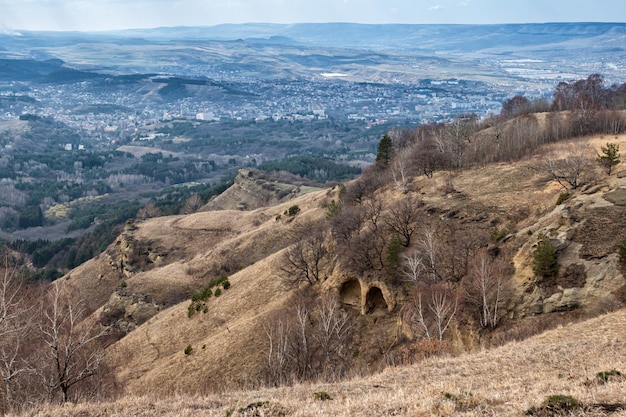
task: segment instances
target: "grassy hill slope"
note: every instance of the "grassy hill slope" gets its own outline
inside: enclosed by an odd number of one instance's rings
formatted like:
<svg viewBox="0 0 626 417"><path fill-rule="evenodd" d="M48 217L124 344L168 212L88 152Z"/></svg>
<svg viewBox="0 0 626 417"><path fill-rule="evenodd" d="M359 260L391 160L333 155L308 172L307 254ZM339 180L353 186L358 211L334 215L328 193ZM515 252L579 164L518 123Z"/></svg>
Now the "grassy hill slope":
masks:
<svg viewBox="0 0 626 417"><path fill-rule="evenodd" d="M620 310L582 323L568 324L521 342L513 342L498 348L451 358L432 358L415 365L387 369L379 374L335 384L308 384L272 389L222 392L205 396L174 396L166 399L147 394L143 396L126 396L109 403L90 403L43 409L29 416L50 416L85 417L107 415L146 416L150 415L173 416L285 416L432 416L482 416L486 415L519 416L535 406L533 415L626 416L626 378L613 376L605 382L596 374L613 370L626 371L626 343L623 330L626 326L626 311ZM557 408L541 409L548 396L570 396L581 403L580 407L568 413Z"/></svg>
<svg viewBox="0 0 626 417"><path fill-rule="evenodd" d="M267 325L290 304L297 291L284 285L284 252L293 246L295 230L311 230L326 219L328 203L339 198L340 187L296 196L287 202L250 211L220 210L131 222L112 247L59 281L88 302L96 318L108 318L120 332L120 339L109 347L109 364L125 394L118 402L64 409L65 415L152 415L156 408L145 408L153 401L161 415L222 415L258 401L270 401L238 414L250 415L517 415L553 394L571 394L585 404L624 403L623 380L604 385L595 380L596 372L624 369L623 327L626 315L623 311L587 322L567 325L624 306L625 283L614 249L626 236L624 193L626 180L622 162L611 177L599 175L577 191L562 205L555 204L562 190L545 172L545 155L564 156L568 147L558 144L544 147L540 155L519 162L495 164L454 173L439 171L432 178L416 177L410 181L408 195L420 197L423 223L435 222L468 235L504 231L500 247L507 255L513 271L500 326L494 330L480 329L469 311L454 322L447 340L457 357L430 359L408 367L387 369L381 374L329 385L299 385L275 390L239 391L264 385L268 352ZM381 272L361 275L341 264L339 254L352 248L332 247L331 256L324 264L324 281L306 292L339 296L354 332L349 348L354 360L350 375L368 374L405 361L401 357L413 341L404 312L412 296L405 285L386 281ZM559 246L559 257L564 273L548 282L533 278L531 254L541 233L549 234ZM206 308L188 317L192 294L220 275L227 275L231 286L206 302ZM407 197L390 182L376 192L386 207ZM626 146L626 136L608 138L599 136L574 142L594 150L610 141ZM567 326L523 342L487 350L483 348L519 339L556 325ZM372 287L381 294L380 309L370 310ZM314 392L326 391L334 400L317 401ZM296 204L301 211L292 217L284 213ZM210 392L221 393L213 397L192 397ZM156 400L154 396L174 396L175 400Z"/></svg>

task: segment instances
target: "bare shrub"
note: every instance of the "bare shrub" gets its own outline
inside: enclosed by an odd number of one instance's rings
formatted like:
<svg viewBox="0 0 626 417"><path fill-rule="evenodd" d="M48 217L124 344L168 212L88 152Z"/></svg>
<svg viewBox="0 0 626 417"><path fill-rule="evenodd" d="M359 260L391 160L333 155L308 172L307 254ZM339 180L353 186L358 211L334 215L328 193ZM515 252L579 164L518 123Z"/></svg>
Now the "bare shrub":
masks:
<svg viewBox="0 0 626 417"><path fill-rule="evenodd" d="M592 174L592 160L589 149L586 142L579 142L575 144L570 144L564 158L555 158L557 157L548 158L545 162L546 169L553 180L559 183L565 190L572 189L576 189L587 182Z"/></svg>

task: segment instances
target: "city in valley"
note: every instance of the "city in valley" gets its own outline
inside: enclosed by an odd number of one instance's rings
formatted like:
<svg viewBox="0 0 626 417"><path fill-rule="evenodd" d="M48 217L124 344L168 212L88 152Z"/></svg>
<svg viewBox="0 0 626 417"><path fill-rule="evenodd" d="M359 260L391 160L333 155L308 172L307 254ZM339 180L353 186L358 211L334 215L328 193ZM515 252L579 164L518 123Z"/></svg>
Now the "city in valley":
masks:
<svg viewBox="0 0 626 417"><path fill-rule="evenodd" d="M181 209L165 205L173 193L191 193L188 187L170 188L184 183L208 198L212 188L228 182L240 167L278 168L321 183L349 179L374 160L377 146L384 133L460 119L487 120L500 112L502 102L517 95L547 106L558 84L600 73L606 86L623 83L626 54L623 47L624 24L546 24L510 25L229 25L201 28L170 28L94 33L30 32L0 34L0 147L1 194L0 225L4 238L78 237L125 204L130 212L152 200L171 213ZM333 31L341 29L342 37L333 36Z"/></svg>

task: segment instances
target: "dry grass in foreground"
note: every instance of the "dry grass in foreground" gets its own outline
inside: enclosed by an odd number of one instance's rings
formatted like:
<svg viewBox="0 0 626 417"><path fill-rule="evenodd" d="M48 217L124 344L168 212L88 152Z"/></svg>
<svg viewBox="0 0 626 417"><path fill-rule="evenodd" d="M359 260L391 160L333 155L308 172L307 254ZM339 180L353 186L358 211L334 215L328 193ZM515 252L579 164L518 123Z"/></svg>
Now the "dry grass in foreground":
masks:
<svg viewBox="0 0 626 417"><path fill-rule="evenodd" d="M534 416L568 415L577 416L626 416L626 391L626 379L620 376L612 376L603 381L597 373L615 371L626 372L626 309L581 323L569 325L531 338L525 341L512 343L492 350L450 358L433 358L413 366L390 368L376 375L335 384L316 384L270 389L212 394L202 397L174 397L170 398L126 397L110 403L90 403L57 407L49 406L28 412L22 415L56 417L139 416L404 416L521 416L534 407ZM552 407L542 407L548 397L562 395ZM569 404L570 408L559 408L559 404ZM581 404L572 404L573 399Z"/></svg>

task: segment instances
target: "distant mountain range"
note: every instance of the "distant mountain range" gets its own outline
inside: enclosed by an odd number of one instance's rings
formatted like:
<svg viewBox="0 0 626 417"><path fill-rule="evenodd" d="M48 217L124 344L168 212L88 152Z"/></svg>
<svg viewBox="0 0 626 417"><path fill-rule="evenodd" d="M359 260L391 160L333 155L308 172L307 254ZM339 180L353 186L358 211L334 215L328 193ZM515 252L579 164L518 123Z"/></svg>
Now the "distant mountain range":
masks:
<svg viewBox="0 0 626 417"><path fill-rule="evenodd" d="M90 33L74 32L28 32L0 34L0 59L62 60L70 68L116 74L151 73L197 76L201 66L217 71L239 72L245 77L266 78L306 76L309 67L319 72L349 72L353 74L360 68L366 68L380 74L388 71L415 79L455 77L478 80L485 77L528 81L582 78L594 72L600 73L613 82L624 82L626 55L626 23L566 23L475 25L375 25L344 23L310 24L229 24L207 27L171 27ZM354 80L393 82L394 76L354 76ZM43 66L58 65L57 60Z"/></svg>
<svg viewBox="0 0 626 417"><path fill-rule="evenodd" d="M283 25L277 24L227 24L209 27L182 27L132 30L120 32L111 32L110 35L118 36L169 40L196 39L230 40L259 38L277 43L300 43L304 45L408 51L445 51L472 52L497 48L538 48L543 49L547 46L560 45L567 47L617 48L623 51L626 44L626 24L606 23L555 23L533 24L469 25L412 25L390 24L381 25L340 23L321 23Z"/></svg>
<svg viewBox="0 0 626 417"><path fill-rule="evenodd" d="M92 33L72 32L25 32L0 34L1 50L32 47L60 47L82 42L114 42L124 38L125 43L139 45L145 43L178 41L235 40L256 40L266 43L328 47L409 51L475 52L479 51L516 48L543 50L557 46L564 48L586 47L601 50L623 51L626 44L626 23L570 23L467 25L432 25L325 23L305 23L301 24L227 24L205 27L168 27Z"/></svg>

